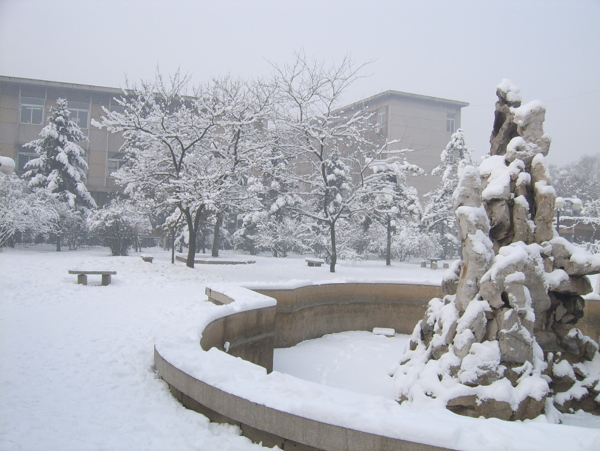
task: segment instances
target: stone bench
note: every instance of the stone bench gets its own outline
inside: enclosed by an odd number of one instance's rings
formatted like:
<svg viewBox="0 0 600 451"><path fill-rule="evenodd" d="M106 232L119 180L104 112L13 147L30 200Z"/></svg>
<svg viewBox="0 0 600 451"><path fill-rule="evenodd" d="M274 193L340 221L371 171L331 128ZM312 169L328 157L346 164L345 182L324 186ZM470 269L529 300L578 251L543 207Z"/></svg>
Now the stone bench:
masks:
<svg viewBox="0 0 600 451"><path fill-rule="evenodd" d="M320 259L310 258L306 258L305 260L307 263L309 267L320 267L324 262L324 260Z"/></svg>
<svg viewBox="0 0 600 451"><path fill-rule="evenodd" d="M441 260L441 258L433 257L427 257L427 259L430 263L430 268L432 269L436 269L438 268L438 264L437 262Z"/></svg>
<svg viewBox="0 0 600 451"><path fill-rule="evenodd" d="M77 284L87 285L87 275L101 275L102 279L101 283L103 286L110 285L111 281L111 276L117 274L117 271L94 270L69 270L68 273L77 275Z"/></svg>
<svg viewBox="0 0 600 451"><path fill-rule="evenodd" d="M144 262L147 262L152 263L153 261L153 256L148 254L143 254L142 253L141 258Z"/></svg>

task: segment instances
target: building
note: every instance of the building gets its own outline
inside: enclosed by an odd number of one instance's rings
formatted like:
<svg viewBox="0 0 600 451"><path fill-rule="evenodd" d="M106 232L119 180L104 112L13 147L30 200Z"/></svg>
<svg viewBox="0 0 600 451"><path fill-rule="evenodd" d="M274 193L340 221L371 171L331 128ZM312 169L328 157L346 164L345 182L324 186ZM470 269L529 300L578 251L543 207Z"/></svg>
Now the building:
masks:
<svg viewBox="0 0 600 451"><path fill-rule="evenodd" d="M92 126L91 119L100 120L103 113L102 107L113 110L121 107L113 99L123 93L120 89L4 76L0 76L0 155L12 158L16 161L18 174L23 172L23 167L35 154L23 145L38 138L41 130L47 123L48 112L59 97L67 99L72 116L89 139L89 143L81 143L86 152L88 164L87 187L98 204L103 206L110 194L119 190L111 176L122 162L122 155L119 151L123 143L123 138ZM373 117L375 138L382 143L397 140L398 142L387 147L381 157L390 158L395 155L395 150L409 148L413 151L406 154L408 161L421 167L428 175L440 162L440 155L455 130L461 127L461 110L469 103L396 91L387 91L344 107L345 111L367 107L375 113ZM414 185L422 195L434 188L439 181L439 177L427 176L413 178Z"/></svg>
<svg viewBox="0 0 600 451"><path fill-rule="evenodd" d="M375 136L371 139L380 145L389 142L381 156L383 160L394 157L401 149L408 149L412 151L402 153L410 163L417 165L423 169L426 175L412 178L410 183L416 187L421 196L435 188L440 181L439 177L431 175L431 171L441 163L440 159L441 153L448 143L453 133L461 127L461 110L470 104L464 102L396 91L386 91L342 108L346 112L366 108L373 112L374 130Z"/></svg>
<svg viewBox="0 0 600 451"><path fill-rule="evenodd" d="M118 191L111 174L120 166L122 159L119 150L123 143L122 137L91 126L91 119L100 120L103 113L102 106L111 109L120 108L113 99L123 92L116 88L104 87L0 76L0 155L15 159L17 174L22 174L25 163L35 156L32 149L22 147L27 143L39 138L39 133L46 124L50 107L54 106L58 97L67 99L72 119L77 122L84 134L88 136L90 143L79 143L85 150L88 164L87 187L99 206L105 204L110 193Z"/></svg>

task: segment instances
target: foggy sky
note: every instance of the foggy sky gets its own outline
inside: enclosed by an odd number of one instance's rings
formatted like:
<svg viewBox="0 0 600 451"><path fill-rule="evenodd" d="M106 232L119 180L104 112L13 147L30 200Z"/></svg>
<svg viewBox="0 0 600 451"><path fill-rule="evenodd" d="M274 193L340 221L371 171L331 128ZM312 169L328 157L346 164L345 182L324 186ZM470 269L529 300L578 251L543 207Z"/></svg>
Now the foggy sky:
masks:
<svg viewBox="0 0 600 451"><path fill-rule="evenodd" d="M464 109L462 125L468 144L478 159L488 151L496 86L506 77L521 89L524 102L538 100L547 106L545 131L553 139L548 160L556 165L575 161L582 156L600 153L596 130L600 127L600 0L440 1L271 0L171 1L135 0L0 0L0 75L124 88L126 80L153 79L158 66L165 76L179 69L198 83L227 74L248 79L271 74L271 63L291 62L295 51L304 51L307 56L333 63L349 55L357 65L370 61L361 78L346 92L345 104L389 89L470 102L471 106Z"/></svg>

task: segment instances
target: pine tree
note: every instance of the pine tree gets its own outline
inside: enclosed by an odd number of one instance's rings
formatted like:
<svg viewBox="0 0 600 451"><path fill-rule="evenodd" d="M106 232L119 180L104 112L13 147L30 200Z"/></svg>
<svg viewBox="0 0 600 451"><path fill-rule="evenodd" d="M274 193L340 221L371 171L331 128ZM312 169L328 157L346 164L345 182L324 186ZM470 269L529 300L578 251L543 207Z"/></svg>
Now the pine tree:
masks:
<svg viewBox="0 0 600 451"><path fill-rule="evenodd" d="M70 120L70 113L65 99L58 99L55 107L52 107L48 125L44 127L40 133L40 138L24 145L35 150L37 157L26 164L24 177L29 179L29 186L33 189L44 189L51 193L62 204L66 207L63 213L78 216L82 216L87 209L96 207L96 203L85 186L85 172L87 168L84 149L76 143L88 140L76 123ZM57 250L60 250L62 231L61 224L69 223L63 216L58 228Z"/></svg>
<svg viewBox="0 0 600 451"><path fill-rule="evenodd" d="M386 229L386 266L391 265L392 235L401 219L417 218L421 213L421 208L416 189L407 183L407 176L419 175L423 173L422 169L405 161L393 161L384 164L373 166L374 173L366 178L363 192L366 216L372 221L380 224Z"/></svg>
<svg viewBox="0 0 600 451"><path fill-rule="evenodd" d="M466 147L463 129L458 129L452 136L446 147L440 155L441 164L432 170L432 175L442 175L442 181L438 187L426 195L428 201L425 206L422 220L427 232L438 231L443 251L442 258L447 258L459 244L456 238L457 231L453 203L453 194L458 184L458 172L460 167L467 164L472 164L470 150Z"/></svg>

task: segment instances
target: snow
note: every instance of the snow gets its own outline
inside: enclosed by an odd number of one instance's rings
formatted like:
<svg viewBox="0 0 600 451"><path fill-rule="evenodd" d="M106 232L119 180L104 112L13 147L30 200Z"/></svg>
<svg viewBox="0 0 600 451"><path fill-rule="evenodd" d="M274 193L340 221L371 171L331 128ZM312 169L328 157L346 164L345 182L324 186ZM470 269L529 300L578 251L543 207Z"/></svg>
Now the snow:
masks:
<svg viewBox="0 0 600 451"><path fill-rule="evenodd" d="M0 156L0 172L1 172L5 174L10 174L15 171L14 170L16 165L15 166L15 161L11 158L10 157Z"/></svg>
<svg viewBox="0 0 600 451"><path fill-rule="evenodd" d="M512 112L513 112L515 116L514 121L517 125L522 126L526 124L526 122L530 115L534 114L538 114L541 112L545 112L545 106L539 101L535 100L529 102L526 104L516 108L512 108Z"/></svg>
<svg viewBox="0 0 600 451"><path fill-rule="evenodd" d="M506 93L506 99L510 102L516 102L522 100L522 96L518 87L514 85L512 81L508 79L502 79L501 83L497 86L497 90L499 90Z"/></svg>
<svg viewBox="0 0 600 451"><path fill-rule="evenodd" d="M318 339L308 340L290 348L276 349L274 357L274 369L308 381L371 395L394 399L393 379L389 376L395 364L399 359L410 338L406 335L395 335L388 337L374 332L360 331L351 331L343 333L330 334Z"/></svg>
<svg viewBox="0 0 600 451"><path fill-rule="evenodd" d="M307 283L358 281L384 281L440 283L444 272L396 262L390 267L375 261L340 263L335 274L324 268L307 267L303 258L274 259L258 256L252 265L199 265L194 269L170 262L170 253L159 249L144 249L155 257L153 264L144 263L136 252L127 257L110 257L106 248L53 252L53 247L35 246L30 248L4 249L0 254L0 355L0 449L86 450L91 449L131 450L196 449L242 450L262 448L241 436L237 427L209 423L206 417L185 409L172 397L153 369L153 346L157 340L176 351L197 340L202 327L229 307L209 304L204 293L206 286L222 288L237 296L241 291L238 285L300 286ZM275 398L281 408L294 408L292 399L302 399L300 410L317 412L324 418L339 420L338 401L350 411L360 409L361 415L351 421L414 439L433 440L458 449L596 449L600 436L600 422L586 414L562 415L568 426L551 424L544 418L516 423L461 417L436 406L401 406L388 397L391 391L382 384L393 369L408 337L386 337L368 332L349 332L349 338L326 336L323 346L309 349L315 343L307 342L296 347L317 359L317 381L300 383L296 377L276 371L268 376L277 390L262 393L254 383L267 377L263 369L235 358L237 364L244 365L244 379L233 373L226 379L220 369L230 369L232 357L214 350L204 353L213 365L201 368L182 350L181 361L192 371L203 371L220 377L222 385L241 391L248 390L267 401ZM90 277L88 286L78 285L69 268L108 268L117 271L110 286L100 286L99 278ZM300 387L300 398L294 398L290 387ZM364 376L370 366L380 377ZM333 349L336 358L327 358L327 348ZM345 388L339 378L355 384ZM270 302L259 296L250 302ZM357 388L382 390L374 394ZM334 388L314 383L323 381Z"/></svg>
<svg viewBox="0 0 600 451"><path fill-rule="evenodd" d="M567 360L562 360L559 362L553 364L552 369L553 374L558 377L565 377L567 376L574 380L575 380L575 374L571 365Z"/></svg>
<svg viewBox="0 0 600 451"><path fill-rule="evenodd" d="M510 194L510 174L508 166L506 166L504 156L494 155L482 161L479 169L481 177L489 177L485 188L482 193L482 199L486 200L497 199L507 199Z"/></svg>

